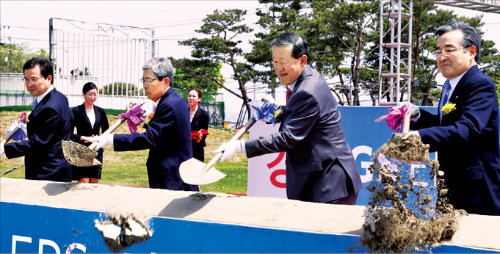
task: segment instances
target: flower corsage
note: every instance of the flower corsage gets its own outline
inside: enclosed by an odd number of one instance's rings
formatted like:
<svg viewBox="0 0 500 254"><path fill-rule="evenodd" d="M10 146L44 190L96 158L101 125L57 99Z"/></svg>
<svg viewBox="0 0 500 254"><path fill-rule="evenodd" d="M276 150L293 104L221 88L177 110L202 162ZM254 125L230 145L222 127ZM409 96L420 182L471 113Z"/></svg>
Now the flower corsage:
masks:
<svg viewBox="0 0 500 254"><path fill-rule="evenodd" d="M443 115L446 115L450 113L456 109L456 105L455 103L451 103L449 102L447 103L443 106L441 110L443 113Z"/></svg>
<svg viewBox="0 0 500 254"><path fill-rule="evenodd" d="M149 123L154 116L154 113L150 113L146 118L144 123L143 126L145 129Z"/></svg>

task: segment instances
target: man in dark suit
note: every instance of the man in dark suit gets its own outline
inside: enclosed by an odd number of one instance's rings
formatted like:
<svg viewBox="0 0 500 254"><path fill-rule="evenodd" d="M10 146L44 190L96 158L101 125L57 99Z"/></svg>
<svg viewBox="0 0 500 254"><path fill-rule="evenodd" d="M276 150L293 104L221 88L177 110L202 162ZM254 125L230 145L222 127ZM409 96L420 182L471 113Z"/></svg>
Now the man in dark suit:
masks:
<svg viewBox="0 0 500 254"><path fill-rule="evenodd" d="M302 35L288 32L282 34L271 43L274 68L281 81L291 92L287 106L283 108L283 115L279 132L268 137L251 140L230 142L223 144L216 152L224 152L221 161L231 157L237 152L244 152L249 157L266 154L286 151L286 186L288 198L305 201L355 205L358 192L362 186L361 180L351 151L345 139L337 103L332 94L326 82L318 72L307 65L308 57L308 42Z"/></svg>
<svg viewBox="0 0 500 254"><path fill-rule="evenodd" d="M435 34L439 36L436 51L437 63L442 74L447 80L444 87L436 115L420 109L410 103L410 110L418 116L412 120L411 129L418 130L409 133L420 135L422 142L430 145L430 152L437 151L441 169L444 173L445 182L449 190L448 197L452 205L458 209L463 209L470 213L490 215L500 215L500 169L498 100L494 83L488 76L478 70L478 64L480 57L480 37L477 31L469 25L462 22L455 22L440 27Z"/></svg>
<svg viewBox="0 0 500 254"><path fill-rule="evenodd" d="M28 118L27 128L28 140L5 144L5 153L8 159L23 156L25 156L25 178L35 180L50 180L55 181L70 182L72 178L71 166L64 157L61 142L63 140L69 140L72 132L71 127L73 115L69 107L67 98L53 87L53 68L50 62L44 58L34 58L27 61L23 66L24 78L23 80L29 93L35 97L34 108Z"/></svg>
<svg viewBox="0 0 500 254"><path fill-rule="evenodd" d="M141 80L143 84L145 92L148 98L155 102L155 108L154 116L148 124L144 133L121 134L108 134L102 135L96 138L99 143L95 150L97 150L108 145L114 145L114 151L124 151L150 149L147 164L147 168L150 188L157 188L175 190L199 191L198 186L186 184L181 179L179 173L180 164L188 159L192 158L191 135L191 131L189 115L189 109L184 99L177 93L171 87L174 71L172 64L167 58L157 57L147 61L143 67L143 77Z"/></svg>

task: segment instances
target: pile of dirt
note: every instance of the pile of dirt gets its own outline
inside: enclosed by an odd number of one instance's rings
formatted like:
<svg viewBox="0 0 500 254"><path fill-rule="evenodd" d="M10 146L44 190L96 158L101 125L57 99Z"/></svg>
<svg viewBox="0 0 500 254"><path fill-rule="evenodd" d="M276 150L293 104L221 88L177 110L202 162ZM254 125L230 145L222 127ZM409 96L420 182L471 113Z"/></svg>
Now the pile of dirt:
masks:
<svg viewBox="0 0 500 254"><path fill-rule="evenodd" d="M392 139L381 147L375 154L370 171L378 181L373 181L367 188L372 194L363 227L362 245L375 252L398 252L403 253L415 251L420 251L437 246L442 242L450 239L458 229L458 218L466 212L462 210L456 210L447 202L446 197L447 190L443 180L444 173L439 170L439 162L429 159L429 146L422 143L419 136L413 135L406 137L402 134L395 134ZM420 163L431 169L429 175L413 174L411 164ZM426 184L433 181L435 176L437 188Z"/></svg>

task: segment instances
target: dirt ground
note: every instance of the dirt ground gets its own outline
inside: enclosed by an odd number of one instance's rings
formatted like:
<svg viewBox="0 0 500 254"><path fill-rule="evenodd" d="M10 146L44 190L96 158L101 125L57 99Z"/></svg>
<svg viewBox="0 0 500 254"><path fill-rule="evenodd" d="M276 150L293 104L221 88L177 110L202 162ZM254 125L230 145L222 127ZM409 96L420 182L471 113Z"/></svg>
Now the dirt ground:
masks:
<svg viewBox="0 0 500 254"><path fill-rule="evenodd" d="M394 252L405 253L415 251L422 251L440 244L445 241L450 240L458 228L458 218L466 213L462 210L455 210L446 201L445 195L447 191L442 178L443 172L439 171L439 163L429 159L429 146L422 143L419 137L414 135L404 138L404 134L395 134L392 139L382 146L376 153L370 171L381 181L373 181L367 188L372 194L363 228L362 245L375 252ZM420 179L427 177L411 173L411 163L423 164L431 168L428 179ZM437 191L434 186L428 187L421 184L432 179L437 175ZM438 193L436 202L432 202L434 198L431 192Z"/></svg>

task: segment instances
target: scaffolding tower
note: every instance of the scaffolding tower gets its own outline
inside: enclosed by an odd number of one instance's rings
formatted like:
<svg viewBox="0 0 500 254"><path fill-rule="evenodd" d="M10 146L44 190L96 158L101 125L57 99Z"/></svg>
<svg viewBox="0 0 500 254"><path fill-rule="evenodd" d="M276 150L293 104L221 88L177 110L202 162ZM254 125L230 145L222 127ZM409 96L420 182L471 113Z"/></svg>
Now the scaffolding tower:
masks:
<svg viewBox="0 0 500 254"><path fill-rule="evenodd" d="M411 56L412 34L412 22L413 0L406 3L401 0L380 0L380 21L379 56L379 91L378 106L393 106L400 102L409 102L411 97ZM389 62L388 68L384 70L384 58ZM384 21L389 22L388 28L384 29Z"/></svg>
<svg viewBox="0 0 500 254"><path fill-rule="evenodd" d="M466 9L480 11L485 12L489 12L493 13L500 14L500 0L422 0L425 2L433 2L436 4L446 5L448 6L464 8Z"/></svg>

